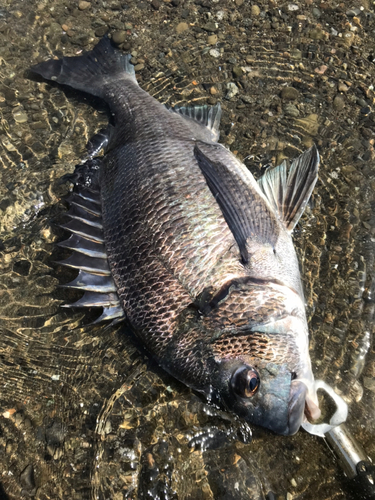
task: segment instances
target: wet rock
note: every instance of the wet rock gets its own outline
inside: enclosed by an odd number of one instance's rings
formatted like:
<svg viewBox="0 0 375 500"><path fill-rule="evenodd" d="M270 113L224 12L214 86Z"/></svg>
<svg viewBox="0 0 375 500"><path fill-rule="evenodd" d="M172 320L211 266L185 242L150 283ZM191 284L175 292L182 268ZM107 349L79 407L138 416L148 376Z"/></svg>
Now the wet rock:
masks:
<svg viewBox="0 0 375 500"><path fill-rule="evenodd" d="M323 75L326 71L328 68L328 66L324 65L322 65L318 67L313 70L318 74Z"/></svg>
<svg viewBox="0 0 375 500"><path fill-rule="evenodd" d="M213 57L217 58L221 55L219 50L215 49L211 49L209 52L209 54Z"/></svg>
<svg viewBox="0 0 375 500"><path fill-rule="evenodd" d="M171 4L176 7L180 5L181 1L182 0L172 0Z"/></svg>
<svg viewBox="0 0 375 500"><path fill-rule="evenodd" d="M350 89L349 88L345 83L341 82L339 82L338 87L339 92L346 92Z"/></svg>
<svg viewBox="0 0 375 500"><path fill-rule="evenodd" d="M179 34L187 30L188 30L189 25L185 22L181 22L176 26L176 30L177 34Z"/></svg>
<svg viewBox="0 0 375 500"><path fill-rule="evenodd" d="M34 496L36 492L36 488L34 472L33 465L29 463L20 475L20 483L23 489L23 494L29 496Z"/></svg>
<svg viewBox="0 0 375 500"><path fill-rule="evenodd" d="M321 29L317 28L313 29L312 29L309 34L310 38L311 38L314 40L322 40L324 37L324 33Z"/></svg>
<svg viewBox="0 0 375 500"><path fill-rule="evenodd" d="M317 19L321 17L321 12L318 8L314 7L312 10L312 12L313 16Z"/></svg>
<svg viewBox="0 0 375 500"><path fill-rule="evenodd" d="M235 78L240 78L242 76L243 72L242 68L239 66L234 66L232 71Z"/></svg>
<svg viewBox="0 0 375 500"><path fill-rule="evenodd" d="M45 438L48 445L52 446L56 446L61 444L64 440L66 434L66 430L65 426L61 423L56 421L54 421L50 426L46 428L45 433Z"/></svg>
<svg viewBox="0 0 375 500"><path fill-rule="evenodd" d="M208 36L207 43L210 45L215 45L217 42L218 38L216 34L215 34Z"/></svg>
<svg viewBox="0 0 375 500"><path fill-rule="evenodd" d="M159 10L161 6L161 4L160 0L152 0L151 5L154 10Z"/></svg>
<svg viewBox="0 0 375 500"><path fill-rule="evenodd" d="M138 72L144 69L145 65L141 63L138 63L140 64L136 64L134 67L134 69L137 73Z"/></svg>
<svg viewBox="0 0 375 500"><path fill-rule="evenodd" d="M26 113L23 109L19 109L13 112L13 116L14 120L18 123L25 123L28 121L28 117Z"/></svg>
<svg viewBox="0 0 375 500"><path fill-rule="evenodd" d="M346 12L346 15L349 17L354 17L360 15L361 11L359 8L355 7L350 9Z"/></svg>
<svg viewBox="0 0 375 500"><path fill-rule="evenodd" d="M227 89L227 93L225 97L225 98L229 100L239 93L239 90L235 83L231 82L229 83L228 83L226 87Z"/></svg>
<svg viewBox="0 0 375 500"><path fill-rule="evenodd" d="M255 17L259 16L260 14L260 9L258 5L254 4L253 6L252 4L251 11L251 15Z"/></svg>
<svg viewBox="0 0 375 500"><path fill-rule="evenodd" d="M281 98L284 100L294 100L298 99L299 95L299 93L297 89L293 87L284 87L281 92Z"/></svg>
<svg viewBox="0 0 375 500"><path fill-rule="evenodd" d="M100 37L104 36L107 32L108 30L107 26L99 26L95 31L95 36Z"/></svg>
<svg viewBox="0 0 375 500"><path fill-rule="evenodd" d="M202 27L205 31L212 32L216 32L218 29L218 24L214 22L209 22L202 26Z"/></svg>
<svg viewBox="0 0 375 500"><path fill-rule="evenodd" d="M333 103L333 108L338 111L342 110L345 106L345 102L342 96L340 95L338 95L334 98Z"/></svg>
<svg viewBox="0 0 375 500"><path fill-rule="evenodd" d="M78 5L79 10L81 10L81 11L85 10L91 6L91 3L87 1L83 0L81 0Z"/></svg>
<svg viewBox="0 0 375 500"><path fill-rule="evenodd" d="M300 113L296 106L292 104L287 104L284 109L284 111L285 115L293 117L298 117Z"/></svg>
<svg viewBox="0 0 375 500"><path fill-rule="evenodd" d="M123 30L118 30L120 31L115 31L112 35L112 39L114 43L118 45L124 42L126 37L126 32Z"/></svg>

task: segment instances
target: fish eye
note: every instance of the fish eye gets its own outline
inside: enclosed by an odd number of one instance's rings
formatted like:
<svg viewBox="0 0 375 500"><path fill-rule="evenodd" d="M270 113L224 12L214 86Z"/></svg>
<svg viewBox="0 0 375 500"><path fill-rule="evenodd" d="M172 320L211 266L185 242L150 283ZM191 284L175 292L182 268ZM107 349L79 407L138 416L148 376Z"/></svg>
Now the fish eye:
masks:
<svg viewBox="0 0 375 500"><path fill-rule="evenodd" d="M259 386L260 382L260 378L258 372L254 368L247 366L242 366L233 373L230 381L232 390L239 396L243 398L249 398L253 396L257 390Z"/></svg>

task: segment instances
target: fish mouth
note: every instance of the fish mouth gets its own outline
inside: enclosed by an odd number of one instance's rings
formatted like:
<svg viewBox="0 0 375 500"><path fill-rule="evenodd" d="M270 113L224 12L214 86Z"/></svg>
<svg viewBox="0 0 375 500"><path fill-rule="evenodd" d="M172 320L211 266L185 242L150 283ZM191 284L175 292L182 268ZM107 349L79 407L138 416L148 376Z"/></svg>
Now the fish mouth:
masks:
<svg viewBox="0 0 375 500"><path fill-rule="evenodd" d="M288 424L286 430L282 433L285 435L292 435L296 433L304 420L305 416L305 410L307 391L307 386L302 382L298 380L293 380L291 384L290 394L288 408Z"/></svg>

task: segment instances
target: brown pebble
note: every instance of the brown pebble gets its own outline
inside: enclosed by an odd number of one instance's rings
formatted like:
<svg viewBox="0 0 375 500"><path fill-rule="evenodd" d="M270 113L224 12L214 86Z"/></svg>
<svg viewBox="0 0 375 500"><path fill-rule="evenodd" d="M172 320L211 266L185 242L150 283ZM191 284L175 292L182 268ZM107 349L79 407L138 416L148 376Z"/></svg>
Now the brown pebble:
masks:
<svg viewBox="0 0 375 500"><path fill-rule="evenodd" d="M91 4L91 3L87 1L83 0L81 0L78 5L79 10L85 10L92 5Z"/></svg>
<svg viewBox="0 0 375 500"><path fill-rule="evenodd" d="M154 10L159 10L161 5L161 2L158 0L152 0L151 5L152 6Z"/></svg>
<svg viewBox="0 0 375 500"><path fill-rule="evenodd" d="M337 94L333 101L333 105L334 109L338 111L342 110L345 106L345 102L343 97Z"/></svg>
<svg viewBox="0 0 375 500"><path fill-rule="evenodd" d="M215 45L217 42L218 38L219 37L215 34L208 36L207 41L208 45Z"/></svg>
<svg viewBox="0 0 375 500"><path fill-rule="evenodd" d="M293 87L284 87L281 92L281 96L283 100L294 100L298 99L299 95L299 93L297 89Z"/></svg>
<svg viewBox="0 0 375 500"><path fill-rule="evenodd" d="M325 73L328 68L328 66L324 65L319 66L321 67L315 68L315 72L322 75Z"/></svg>
<svg viewBox="0 0 375 500"><path fill-rule="evenodd" d="M69 26L66 24L62 24L62 26L61 26L63 30L64 32L65 30L65 32L69 30Z"/></svg>
<svg viewBox="0 0 375 500"><path fill-rule="evenodd" d="M215 95L219 92L218 91L214 86L210 88L210 93L211 95Z"/></svg>
<svg viewBox="0 0 375 500"><path fill-rule="evenodd" d="M112 39L115 44L118 45L124 42L126 37L126 32L123 30L117 30L119 31L115 31L112 35Z"/></svg>
<svg viewBox="0 0 375 500"><path fill-rule="evenodd" d="M258 5L252 5L251 10L251 15L255 17L260 15L260 9Z"/></svg>
<svg viewBox="0 0 375 500"><path fill-rule="evenodd" d="M339 82L338 87L339 92L347 92L349 88L345 83L341 82Z"/></svg>
<svg viewBox="0 0 375 500"><path fill-rule="evenodd" d="M187 30L188 28L188 24L184 22L180 22L176 27L176 31L178 35L179 34Z"/></svg>

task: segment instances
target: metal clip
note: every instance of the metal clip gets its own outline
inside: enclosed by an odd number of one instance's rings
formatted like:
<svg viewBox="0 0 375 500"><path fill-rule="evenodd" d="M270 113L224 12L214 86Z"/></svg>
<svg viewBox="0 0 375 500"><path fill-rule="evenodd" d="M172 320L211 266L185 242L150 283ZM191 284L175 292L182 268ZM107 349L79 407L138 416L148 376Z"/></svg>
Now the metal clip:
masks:
<svg viewBox="0 0 375 500"><path fill-rule="evenodd" d="M334 401L337 407L336 411L328 423L314 424L307 422L303 423L302 426L308 433L324 438L326 433L333 429L335 427L345 422L347 418L348 412L348 408L347 404L342 397L335 392L332 387L322 380L315 380L314 386L316 390L320 389L325 391Z"/></svg>

